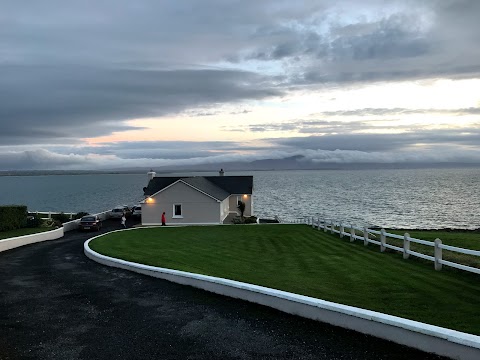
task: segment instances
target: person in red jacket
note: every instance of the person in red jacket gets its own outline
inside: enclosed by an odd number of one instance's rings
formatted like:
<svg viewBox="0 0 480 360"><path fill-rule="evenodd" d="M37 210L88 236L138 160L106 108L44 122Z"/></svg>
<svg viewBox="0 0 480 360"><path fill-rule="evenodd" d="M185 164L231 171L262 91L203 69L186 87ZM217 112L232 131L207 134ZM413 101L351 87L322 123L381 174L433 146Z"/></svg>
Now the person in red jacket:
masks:
<svg viewBox="0 0 480 360"><path fill-rule="evenodd" d="M163 212L162 215L161 219L162 223L162 226L165 226L166 225L166 221L165 212Z"/></svg>

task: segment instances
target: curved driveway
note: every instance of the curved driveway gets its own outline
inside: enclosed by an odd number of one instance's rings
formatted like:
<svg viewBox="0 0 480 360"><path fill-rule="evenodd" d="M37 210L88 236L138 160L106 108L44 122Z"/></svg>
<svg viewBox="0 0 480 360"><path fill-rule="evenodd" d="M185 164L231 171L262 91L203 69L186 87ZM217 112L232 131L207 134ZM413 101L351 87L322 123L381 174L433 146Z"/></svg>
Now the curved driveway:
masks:
<svg viewBox="0 0 480 360"><path fill-rule="evenodd" d="M91 235L72 231L62 239L16 248L0 254L0 359L256 359L437 359L441 358L372 337L279 312L275 310L243 301L227 298L190 287L179 285L119 269L106 267L89 260L83 253L83 243ZM117 222L106 221L103 232L119 227Z"/></svg>

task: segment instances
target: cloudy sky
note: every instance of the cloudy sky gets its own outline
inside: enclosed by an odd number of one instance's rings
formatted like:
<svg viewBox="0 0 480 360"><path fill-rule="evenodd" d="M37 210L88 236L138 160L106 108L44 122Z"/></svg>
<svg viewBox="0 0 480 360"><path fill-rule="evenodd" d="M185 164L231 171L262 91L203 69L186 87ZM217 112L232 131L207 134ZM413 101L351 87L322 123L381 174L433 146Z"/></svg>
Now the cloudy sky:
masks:
<svg viewBox="0 0 480 360"><path fill-rule="evenodd" d="M387 163L459 162L480 164L480 0L357 1L225 0L179 1L131 0L36 1L0 0L0 170L31 169L99 169L129 167L152 167L214 163L226 161L246 161L302 155L313 162L326 163L376 162Z"/></svg>

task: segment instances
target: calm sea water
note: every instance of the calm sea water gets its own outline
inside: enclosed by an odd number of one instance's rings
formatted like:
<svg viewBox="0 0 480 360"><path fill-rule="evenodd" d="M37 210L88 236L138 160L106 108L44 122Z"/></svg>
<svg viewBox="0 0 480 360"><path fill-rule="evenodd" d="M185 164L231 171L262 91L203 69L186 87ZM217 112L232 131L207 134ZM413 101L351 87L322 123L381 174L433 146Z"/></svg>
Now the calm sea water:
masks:
<svg viewBox="0 0 480 360"><path fill-rule="evenodd" d="M269 218L279 216L281 220L289 220L304 216L324 216L357 224L370 224L389 227L426 228L460 228L471 229L480 227L480 169L431 169L425 170L406 170L324 171L268 171L230 172L226 175L254 175L254 211L257 216ZM100 212L120 204L133 205L143 198L143 188L147 183L147 174L93 174L89 175L61 175L0 177L0 204L26 204L30 211ZM195 175L213 175L213 173L195 173Z"/></svg>

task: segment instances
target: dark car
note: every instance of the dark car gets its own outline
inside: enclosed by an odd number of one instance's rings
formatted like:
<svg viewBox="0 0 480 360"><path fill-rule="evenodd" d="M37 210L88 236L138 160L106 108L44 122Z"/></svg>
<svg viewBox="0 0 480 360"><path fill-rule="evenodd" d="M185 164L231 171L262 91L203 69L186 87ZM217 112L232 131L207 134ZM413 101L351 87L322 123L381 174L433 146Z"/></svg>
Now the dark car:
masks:
<svg viewBox="0 0 480 360"><path fill-rule="evenodd" d="M98 216L94 215L89 215L81 218L79 225L79 230L95 230L99 231L102 227L102 223Z"/></svg>

